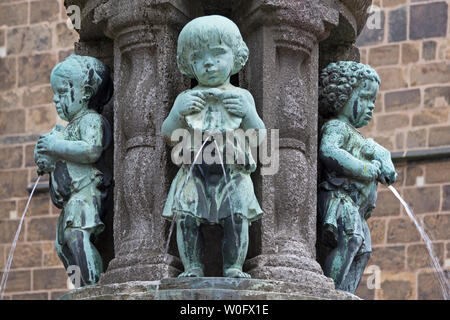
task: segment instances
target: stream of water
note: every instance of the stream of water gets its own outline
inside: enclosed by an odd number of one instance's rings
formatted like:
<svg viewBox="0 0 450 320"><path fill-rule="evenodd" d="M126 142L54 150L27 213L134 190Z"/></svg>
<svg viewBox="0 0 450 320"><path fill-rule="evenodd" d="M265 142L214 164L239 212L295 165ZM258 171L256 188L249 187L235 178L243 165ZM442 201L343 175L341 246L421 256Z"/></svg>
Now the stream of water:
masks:
<svg viewBox="0 0 450 320"><path fill-rule="evenodd" d="M425 244L431 259L431 264L434 269L439 282L444 300L449 300L450 292L450 285L442 268L440 265L438 258L434 252L431 240L422 227L419 223L409 206L399 194L397 190L392 186L388 187L401 203L405 209L409 218L412 220L415 226L419 232Z"/></svg>
<svg viewBox="0 0 450 320"><path fill-rule="evenodd" d="M23 223L26 214L32 197L39 181L41 177L39 175L33 187L27 202L24 210L17 230L13 241L11 245L10 253L9 254L5 268L0 285L0 300L3 300L5 291L6 289L6 285L9 273L13 258L14 253L20 233Z"/></svg>

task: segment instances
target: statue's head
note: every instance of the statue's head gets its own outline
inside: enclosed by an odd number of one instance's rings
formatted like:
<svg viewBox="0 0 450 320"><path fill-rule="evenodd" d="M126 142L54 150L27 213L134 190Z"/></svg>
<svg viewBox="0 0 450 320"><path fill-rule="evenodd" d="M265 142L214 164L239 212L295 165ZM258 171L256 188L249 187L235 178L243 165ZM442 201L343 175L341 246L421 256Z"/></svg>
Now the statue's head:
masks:
<svg viewBox="0 0 450 320"><path fill-rule="evenodd" d="M222 16L214 15L197 18L188 23L182 30L179 36L178 41L177 63L180 70L183 74L191 78L195 78L202 85L213 87L221 85L234 74L240 71L248 60L249 51L235 23L229 19Z"/></svg>
<svg viewBox="0 0 450 320"><path fill-rule="evenodd" d="M104 105L112 98L113 88L109 68L96 58L72 54L62 62L58 64L53 68L50 79L54 95L53 101L55 102L58 115L64 120L70 121L79 113L88 108L101 113Z"/></svg>
<svg viewBox="0 0 450 320"><path fill-rule="evenodd" d="M367 65L351 61L340 61L335 63L331 63L321 71L319 78L319 112L324 119L337 118L344 119L356 128L362 127L368 124L372 118L375 105L374 105L378 92L380 82L380 78L374 69Z"/></svg>

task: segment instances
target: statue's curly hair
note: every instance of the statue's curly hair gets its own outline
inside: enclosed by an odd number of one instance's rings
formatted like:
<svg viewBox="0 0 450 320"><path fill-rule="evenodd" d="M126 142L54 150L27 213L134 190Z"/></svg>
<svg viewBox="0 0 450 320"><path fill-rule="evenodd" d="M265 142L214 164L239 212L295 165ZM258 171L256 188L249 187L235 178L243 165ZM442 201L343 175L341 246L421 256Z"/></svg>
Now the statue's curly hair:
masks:
<svg viewBox="0 0 450 320"><path fill-rule="evenodd" d="M234 56L234 65L231 72L231 75L235 74L240 71L248 60L249 52L248 48L241 35L239 29L233 21L225 17L216 15L210 15L197 18L189 22L182 30L179 36L177 50L177 59L178 67L181 73L191 78L195 78L190 61L190 55L193 50L197 49L212 39L216 39L220 42L224 43L231 48Z"/></svg>
<svg viewBox="0 0 450 320"><path fill-rule="evenodd" d="M319 79L319 112L323 118L329 118L336 115L339 110L344 106L350 98L353 91L360 85L363 80L371 80L380 83L380 79L375 70L368 65L351 61L340 61L331 63L320 72Z"/></svg>

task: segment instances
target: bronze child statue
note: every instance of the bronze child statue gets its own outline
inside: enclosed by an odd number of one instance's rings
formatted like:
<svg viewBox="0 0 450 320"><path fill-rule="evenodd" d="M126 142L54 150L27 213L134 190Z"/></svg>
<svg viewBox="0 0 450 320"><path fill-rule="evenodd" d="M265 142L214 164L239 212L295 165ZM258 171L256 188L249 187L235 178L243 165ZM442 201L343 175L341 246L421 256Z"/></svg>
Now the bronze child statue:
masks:
<svg viewBox="0 0 450 320"><path fill-rule="evenodd" d="M198 81L197 86L178 95L169 115L162 125L162 133L167 141L174 146L175 142L172 136L175 130L186 129L190 134L197 130L204 133L210 130L221 133L237 129L266 129L257 113L252 95L247 90L230 85L230 76L240 71L248 59L248 48L244 42L237 26L230 20L221 16L205 16L193 20L184 27L179 36L177 61L180 71L185 75ZM250 152L246 152L247 163L243 164L219 164L195 163L190 175L190 164L183 164L172 183L163 213L163 217L176 220L178 250L185 270L179 277L204 277L204 268L201 258L203 246L200 229L201 224L220 224L224 230L224 238L222 243L223 263L223 277L247 278L251 276L242 270L248 248L248 233L249 223L261 217L262 212L255 195L250 174L257 168ZM215 142L213 137L208 143L214 146ZM190 151L194 154L193 146Z"/></svg>
<svg viewBox="0 0 450 320"><path fill-rule="evenodd" d="M48 134L41 135L35 147L35 158L39 174L50 173L50 196L55 206L62 209L58 222L55 248L66 269L70 266L78 266L81 274L81 285L95 284L103 271L102 258L93 243L98 235L103 231L104 225L101 218L104 211L104 203L110 182L110 173L101 170L104 153L111 141L111 129L109 123L101 114L103 107L112 97L112 84L108 67L97 59L85 56L72 55L54 67L50 77L57 113L62 119L69 122L66 127L58 125Z"/></svg>
<svg viewBox="0 0 450 320"><path fill-rule="evenodd" d="M377 96L380 79L376 72L370 66L350 61L340 61L329 65L321 71L319 82L319 111L325 122L321 129L319 156L323 170L318 196L318 212L319 228L322 238L322 243L329 251L323 264L324 273L335 281L336 288L353 293L357 287L371 254L371 246L370 231L366 222L375 207L378 182L388 185L395 182L397 175L390 156L390 152L371 139L367 139L356 129L367 125L372 118L375 100Z"/></svg>

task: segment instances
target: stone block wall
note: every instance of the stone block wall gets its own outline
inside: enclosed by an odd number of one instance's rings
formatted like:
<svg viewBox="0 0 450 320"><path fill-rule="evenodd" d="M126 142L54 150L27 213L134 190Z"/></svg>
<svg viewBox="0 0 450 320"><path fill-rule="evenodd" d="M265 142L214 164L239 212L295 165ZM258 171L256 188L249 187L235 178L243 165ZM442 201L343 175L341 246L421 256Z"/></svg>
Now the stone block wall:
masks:
<svg viewBox="0 0 450 320"><path fill-rule="evenodd" d="M450 159L444 150L450 146L450 44L449 1L393 0L378 0L373 3L381 8L381 29L364 29L356 44L360 49L361 61L375 67L382 81L373 119L367 128L362 130L365 135L372 137L397 155L396 166L400 175L395 186L410 205L433 241L434 248L441 264L448 273L450 269ZM388 189L381 187L376 209L369 222L372 231L373 255L368 266L375 265L380 268L381 282L380 289L368 290L367 280L373 273L366 274L356 293L367 299L442 299L438 284L430 266L427 252L419 234L398 201ZM403 157L409 150L424 155L416 160ZM442 155L430 160L427 154L440 149Z"/></svg>
<svg viewBox="0 0 450 320"><path fill-rule="evenodd" d="M33 158L34 145L40 134L48 132L58 121L53 101L53 95L49 82L49 75L55 64L73 52L73 44L78 38L76 33L68 29L66 24L67 16L62 0L0 0L0 271L4 268L12 242L29 194L27 186L36 180L36 169ZM55 299L67 290L67 277L54 249L54 244L57 218L60 210L52 205L47 191L34 196L24 222L13 260L7 284L6 299Z"/></svg>

